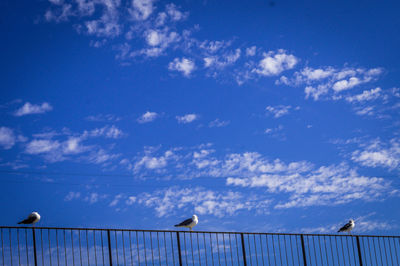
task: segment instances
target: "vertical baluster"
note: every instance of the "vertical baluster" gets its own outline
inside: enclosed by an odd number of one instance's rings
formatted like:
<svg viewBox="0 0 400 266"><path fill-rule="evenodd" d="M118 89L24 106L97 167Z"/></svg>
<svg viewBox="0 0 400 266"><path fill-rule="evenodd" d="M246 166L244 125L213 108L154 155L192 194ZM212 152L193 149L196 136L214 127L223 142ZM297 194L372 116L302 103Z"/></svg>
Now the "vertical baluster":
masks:
<svg viewBox="0 0 400 266"><path fill-rule="evenodd" d="M58 243L59 245L58 240L58 231L59 230L55 229L56 239L56 244L57 258L57 264L58 266L60 265L59 260L59 247Z"/></svg>
<svg viewBox="0 0 400 266"><path fill-rule="evenodd" d="M75 266L75 259L74 252L75 254L74 249L74 244L73 235L73 231L72 228L70 232L71 238L71 242L72 254L72 258L73 266Z"/></svg>
<svg viewBox="0 0 400 266"><path fill-rule="evenodd" d="M118 243L117 232L118 231L114 230L115 241L116 247L115 246L116 253L116 257L117 265L119 265L119 260Z"/></svg>
<svg viewBox="0 0 400 266"><path fill-rule="evenodd" d="M63 229L64 244L64 249L65 261L65 265L69 264L67 262L67 257L66 242L66 236L65 229Z"/></svg>
<svg viewBox="0 0 400 266"><path fill-rule="evenodd" d="M181 245L180 236L179 232L176 232L177 239L178 255L179 261L179 265L181 266L183 265L182 262Z"/></svg>
<svg viewBox="0 0 400 266"><path fill-rule="evenodd" d="M125 250L125 246L124 241L125 243L124 231L122 231L122 241L123 253L124 265L126 265L126 261Z"/></svg>
<svg viewBox="0 0 400 266"><path fill-rule="evenodd" d="M103 231L100 231L101 241L101 247L102 259L103 265L105 265L105 261L104 250L103 235Z"/></svg>
<svg viewBox="0 0 400 266"><path fill-rule="evenodd" d="M173 239L172 232L170 232L171 247L172 253L173 265L175 266L175 258L174 254L175 254L173 242Z"/></svg>
<svg viewBox="0 0 400 266"><path fill-rule="evenodd" d="M25 242L26 256L27 266L29 266L29 255L28 240L28 234L27 236L28 229L25 228ZM35 260L36 262L35 266L37 266L37 259ZM34 241L36 242L36 238ZM34 253L35 255L35 252Z"/></svg>
<svg viewBox="0 0 400 266"><path fill-rule="evenodd" d="M136 241L137 245L138 259L138 265L140 266L140 257L139 242L138 237L138 233L136 230Z"/></svg>
<svg viewBox="0 0 400 266"><path fill-rule="evenodd" d="M199 266L201 266L201 255L200 248L199 239L199 235L200 234L196 233L197 244L198 250L199 262Z"/></svg>
<svg viewBox="0 0 400 266"><path fill-rule="evenodd" d="M107 234L108 246L109 264L111 266L113 265L112 252L111 245L111 241L110 230L107 230Z"/></svg>
<svg viewBox="0 0 400 266"><path fill-rule="evenodd" d="M94 247L94 251L95 265L97 266L97 249L96 236L95 238L96 234L96 232L97 231L93 230L93 237Z"/></svg>
<svg viewBox="0 0 400 266"><path fill-rule="evenodd" d="M168 262L167 249L167 245L166 232L163 232L164 245L165 257L166 266L168 266Z"/></svg>
<svg viewBox="0 0 400 266"><path fill-rule="evenodd" d="M152 265L154 266L154 256L153 252L152 237L152 232L149 233L150 237L150 243L151 249L152 261Z"/></svg>
<svg viewBox="0 0 400 266"><path fill-rule="evenodd" d="M243 262L244 266L248 266L247 265L246 250L245 247L244 237L243 233L239 234L241 235L241 240L242 252Z"/></svg>
<svg viewBox="0 0 400 266"><path fill-rule="evenodd" d="M9 228L9 242L10 254L10 258L11 266L13 265L13 260L12 245L12 239L11 232L11 228Z"/></svg>
<svg viewBox="0 0 400 266"><path fill-rule="evenodd" d="M228 234L229 238L230 253L231 257L231 264L233 264L233 254L231 240L231 234ZM260 238L261 240L261 235Z"/></svg>
<svg viewBox="0 0 400 266"><path fill-rule="evenodd" d="M222 234L223 242L224 255L225 261L225 265L227 266L227 259L226 252L225 239L224 234Z"/></svg>
<svg viewBox="0 0 400 266"><path fill-rule="evenodd" d="M129 232L129 237L130 251L131 265L132 266L133 266L133 258L132 247L131 232L130 230Z"/></svg>
<svg viewBox="0 0 400 266"><path fill-rule="evenodd" d="M307 266L307 263L305 251L304 238L303 234L300 235L301 241L302 252L303 262L304 266Z"/></svg>

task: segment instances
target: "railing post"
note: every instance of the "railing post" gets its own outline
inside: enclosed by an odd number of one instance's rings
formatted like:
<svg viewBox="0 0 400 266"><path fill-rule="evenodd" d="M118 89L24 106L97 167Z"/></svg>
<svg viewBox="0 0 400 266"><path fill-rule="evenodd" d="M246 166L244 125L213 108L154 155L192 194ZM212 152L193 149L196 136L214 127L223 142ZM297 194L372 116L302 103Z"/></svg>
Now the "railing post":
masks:
<svg viewBox="0 0 400 266"><path fill-rule="evenodd" d="M111 266L113 265L112 260L111 242L110 231L111 230L107 229L108 246L109 258L109 265Z"/></svg>
<svg viewBox="0 0 400 266"><path fill-rule="evenodd" d="M180 237L179 232L176 232L177 236L178 253L179 261L179 265L181 266L183 265L182 262L181 248L180 243Z"/></svg>
<svg viewBox="0 0 400 266"><path fill-rule="evenodd" d="M307 266L306 254L305 249L304 238L303 234L300 235L301 241L302 250L303 262L304 266Z"/></svg>
<svg viewBox="0 0 400 266"><path fill-rule="evenodd" d="M360 247L359 236L356 236L357 247L358 251L359 261L360 266L363 266L362 257L361 249Z"/></svg>
<svg viewBox="0 0 400 266"><path fill-rule="evenodd" d="M37 258L36 243L36 239L35 228L32 228L33 243L34 253L34 264L35 266L39 265L37 263Z"/></svg>
<svg viewBox="0 0 400 266"><path fill-rule="evenodd" d="M241 238L242 250L243 260L244 266L247 266L246 252L245 247L244 236L242 232L241 234Z"/></svg>

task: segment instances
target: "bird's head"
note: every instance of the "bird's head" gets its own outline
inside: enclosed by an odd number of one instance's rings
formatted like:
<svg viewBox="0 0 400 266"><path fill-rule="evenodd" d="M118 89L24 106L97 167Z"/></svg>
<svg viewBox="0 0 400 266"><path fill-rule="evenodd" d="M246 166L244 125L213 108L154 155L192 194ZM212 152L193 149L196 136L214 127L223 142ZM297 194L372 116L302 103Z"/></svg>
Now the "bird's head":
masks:
<svg viewBox="0 0 400 266"><path fill-rule="evenodd" d="M195 213L192 217L193 220L198 220L197 214L196 216Z"/></svg>
<svg viewBox="0 0 400 266"><path fill-rule="evenodd" d="M350 219L349 222L350 224L354 224L354 220L352 219Z"/></svg>
<svg viewBox="0 0 400 266"><path fill-rule="evenodd" d="M40 218L40 216L38 212L33 212L32 211L31 216L34 216L38 218L39 220Z"/></svg>

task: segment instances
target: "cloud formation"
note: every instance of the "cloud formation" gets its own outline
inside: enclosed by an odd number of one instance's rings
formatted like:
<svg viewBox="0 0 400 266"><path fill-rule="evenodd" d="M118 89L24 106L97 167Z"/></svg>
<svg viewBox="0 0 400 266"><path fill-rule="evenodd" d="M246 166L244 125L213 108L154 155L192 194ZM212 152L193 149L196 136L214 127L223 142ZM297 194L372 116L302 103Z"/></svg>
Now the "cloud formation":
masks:
<svg viewBox="0 0 400 266"><path fill-rule="evenodd" d="M49 103L45 102L40 105L37 105L26 102L22 107L15 111L14 115L17 116L21 116L33 114L41 114L52 110L53 108Z"/></svg>

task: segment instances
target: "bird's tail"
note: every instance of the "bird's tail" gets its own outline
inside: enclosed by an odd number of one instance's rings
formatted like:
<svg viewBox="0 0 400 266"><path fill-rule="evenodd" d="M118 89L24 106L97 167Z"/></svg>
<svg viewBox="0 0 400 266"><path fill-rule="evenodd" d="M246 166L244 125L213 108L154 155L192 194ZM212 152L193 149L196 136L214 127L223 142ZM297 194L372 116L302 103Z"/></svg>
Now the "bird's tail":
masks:
<svg viewBox="0 0 400 266"><path fill-rule="evenodd" d="M181 227L180 226L179 224L177 224L173 226L177 227Z"/></svg>
<svg viewBox="0 0 400 266"><path fill-rule="evenodd" d="M18 224L23 224L22 220L21 222L18 222Z"/></svg>

